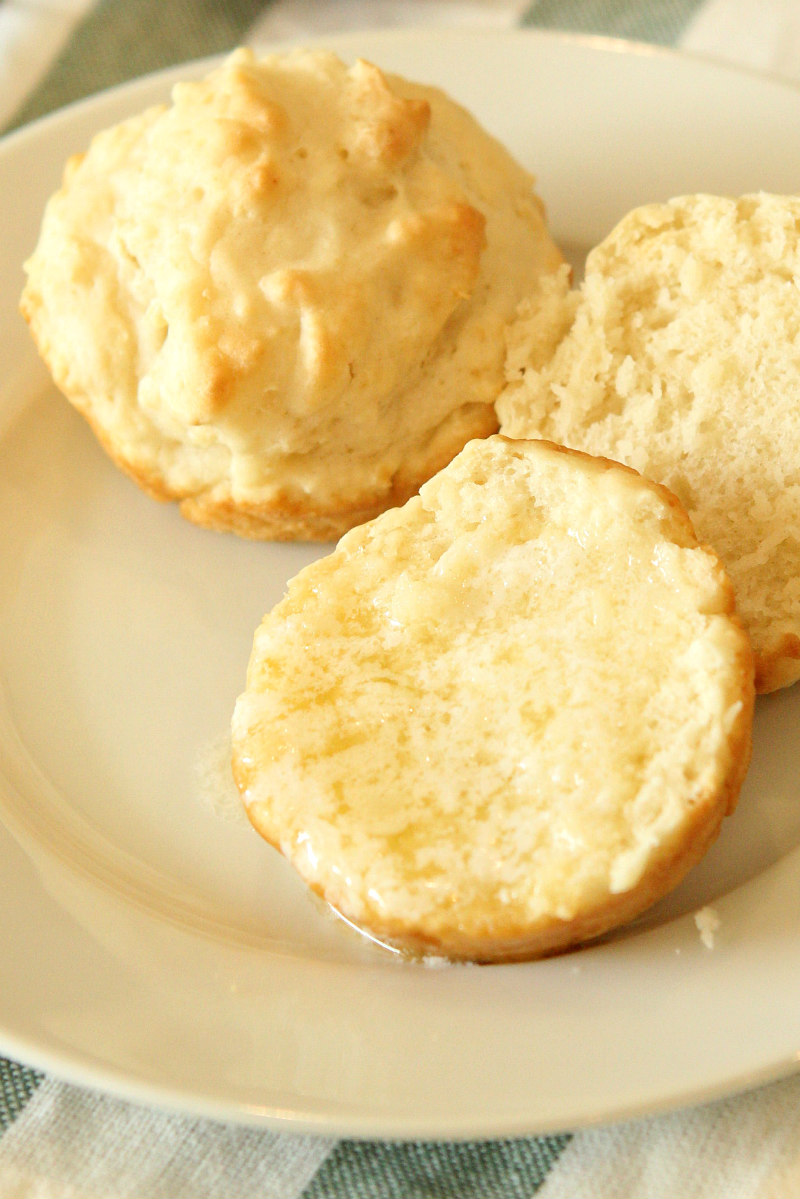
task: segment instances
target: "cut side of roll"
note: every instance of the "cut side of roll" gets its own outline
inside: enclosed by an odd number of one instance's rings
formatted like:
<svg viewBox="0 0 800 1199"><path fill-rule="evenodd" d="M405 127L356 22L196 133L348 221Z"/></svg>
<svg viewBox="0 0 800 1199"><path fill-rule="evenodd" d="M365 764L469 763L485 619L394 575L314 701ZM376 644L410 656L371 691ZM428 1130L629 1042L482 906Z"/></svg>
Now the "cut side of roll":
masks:
<svg viewBox="0 0 800 1199"><path fill-rule="evenodd" d="M410 502L345 535L334 552L303 570L256 632L246 686L233 715L233 768L250 820L320 896L369 936L411 952L486 962L523 959L562 951L630 920L674 887L714 841L724 816L733 810L749 758L753 700L750 644L735 614L732 588L715 554L699 545L685 512L671 493L622 466L542 441L514 441L498 435L471 443Z"/></svg>
<svg viewBox="0 0 800 1199"><path fill-rule="evenodd" d="M734 199L698 194L635 209L590 253L581 290L572 292L565 274L546 284L510 331L507 385L496 404L503 434L520 437L542 437L622 461L670 488L684 503L699 537L716 549L733 582L738 610L754 646L757 691L771 691L800 679L800 208L800 197L760 194Z"/></svg>

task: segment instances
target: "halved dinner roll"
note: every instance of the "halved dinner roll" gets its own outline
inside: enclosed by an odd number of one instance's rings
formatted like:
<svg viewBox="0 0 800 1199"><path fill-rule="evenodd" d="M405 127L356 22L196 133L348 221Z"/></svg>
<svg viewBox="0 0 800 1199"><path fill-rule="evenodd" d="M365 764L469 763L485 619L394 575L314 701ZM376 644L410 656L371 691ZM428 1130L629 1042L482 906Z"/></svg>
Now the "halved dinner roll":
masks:
<svg viewBox="0 0 800 1199"><path fill-rule="evenodd" d="M198 523L254 537L328 539L407 497L471 439L497 430L494 402L503 382L504 330L518 303L562 258L550 238L531 176L464 110L438 90L392 77L362 60L349 67L329 52L301 51L259 58L241 49L205 79L175 86L170 102L98 134L85 155L70 160L61 188L48 204L37 248L30 259L21 308L57 384L89 421L112 458L152 495L178 501L184 514Z"/></svg>
<svg viewBox="0 0 800 1199"><path fill-rule="evenodd" d="M731 586L716 556L698 543L686 514L671 493L624 467L541 441L515 441L496 436L472 443L405 505L346 535L333 553L302 570L256 633L247 680L232 721L234 774L252 823L294 866L309 886L365 933L409 952L488 962L528 958L566 949L628 921L670 890L703 855L734 805L749 759L753 700L752 653L735 613Z"/></svg>
<svg viewBox="0 0 800 1199"><path fill-rule="evenodd" d="M589 256L581 290L571 292L566 276L547 284L510 332L507 386L497 403L502 432L512 436L546 438L624 462L673 489L688 511L699 537L717 550L734 584L737 607L754 646L757 690L770 691L800 679L800 197L759 194L733 199L698 194L633 210Z"/></svg>

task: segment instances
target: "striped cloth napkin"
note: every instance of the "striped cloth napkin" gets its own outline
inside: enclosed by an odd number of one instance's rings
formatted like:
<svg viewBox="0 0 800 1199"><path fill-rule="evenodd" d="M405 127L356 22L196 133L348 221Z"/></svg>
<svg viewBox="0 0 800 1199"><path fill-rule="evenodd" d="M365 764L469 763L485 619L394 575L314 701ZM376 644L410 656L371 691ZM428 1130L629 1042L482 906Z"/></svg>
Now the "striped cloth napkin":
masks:
<svg viewBox="0 0 800 1199"><path fill-rule="evenodd" d="M0 1059L0 1199L395 1199L648 1199L793 1199L800 1194L800 1076L695 1110L562 1135L473 1143L423 1142L408 1143L354 1142L263 1131L159 1112L72 1086L14 1062ZM194 57L225 51L240 43L296 39L370 26L463 24L488 27L526 26L608 34L679 46L800 78L800 0L450 0L106 0L0 0L0 127L12 129L67 102L130 77Z"/></svg>

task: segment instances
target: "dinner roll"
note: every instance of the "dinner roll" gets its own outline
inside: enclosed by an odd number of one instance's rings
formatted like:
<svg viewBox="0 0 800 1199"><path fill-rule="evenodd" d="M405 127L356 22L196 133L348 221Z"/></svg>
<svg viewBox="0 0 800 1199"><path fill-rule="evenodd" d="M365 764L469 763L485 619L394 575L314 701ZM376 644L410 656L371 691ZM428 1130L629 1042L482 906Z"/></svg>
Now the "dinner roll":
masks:
<svg viewBox="0 0 800 1199"><path fill-rule="evenodd" d="M572 293L564 275L550 284L510 332L508 383L497 404L503 433L521 437L539 436L620 460L667 485L685 504L699 537L715 547L732 579L739 611L754 645L757 690L770 691L800 678L800 198L761 194L735 199L696 195L633 210L589 257L581 291Z"/></svg>
<svg viewBox="0 0 800 1199"><path fill-rule="evenodd" d="M175 86L170 105L155 107L96 136L86 154L70 159L61 188L47 206L38 246L28 263L22 310L57 384L91 424L113 459L154 497L178 500L186 517L205 525L255 537L327 539L407 497L471 438L497 429L493 404L503 382L504 330L520 299L562 260L549 236L532 179L470 115L439 91L394 77L361 60L349 68L330 52L300 51L262 58L241 49L205 79Z"/></svg>
<svg viewBox="0 0 800 1199"><path fill-rule="evenodd" d="M529 958L566 949L628 921L670 890L704 854L736 800L749 757L753 696L750 644L735 615L732 588L715 554L699 544L676 497L628 468L541 441L514 441L497 435L469 445L406 504L345 535L333 553L302 570L256 633L246 684L232 721L234 774L252 823L294 866L309 886L368 935L410 952L486 962Z"/></svg>

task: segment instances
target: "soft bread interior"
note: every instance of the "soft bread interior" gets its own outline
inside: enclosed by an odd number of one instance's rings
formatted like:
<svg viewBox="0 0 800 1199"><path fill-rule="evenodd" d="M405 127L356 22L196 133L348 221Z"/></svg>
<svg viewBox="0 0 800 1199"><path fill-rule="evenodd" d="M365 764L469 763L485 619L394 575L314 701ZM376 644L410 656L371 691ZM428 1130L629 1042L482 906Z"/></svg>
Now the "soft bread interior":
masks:
<svg viewBox="0 0 800 1199"><path fill-rule="evenodd" d="M234 714L234 770L253 824L336 909L373 935L413 950L488 961L530 956L567 947L631 917L674 885L705 850L733 804L747 763L752 702L751 656L735 615L730 586L714 554L698 545L690 524L674 497L622 467L549 445L495 437L471 444L410 503L347 535L332 555L303 570L256 634L246 688Z"/></svg>
<svg viewBox="0 0 800 1199"><path fill-rule="evenodd" d="M581 291L571 293L566 275L550 283L509 334L508 384L497 405L503 433L521 437L539 436L624 462L668 486L683 502L701 539L715 546L733 581L739 610L754 645L758 690L769 691L800 678L800 291L800 198L760 195L733 199L696 195L633 211L589 257Z"/></svg>

